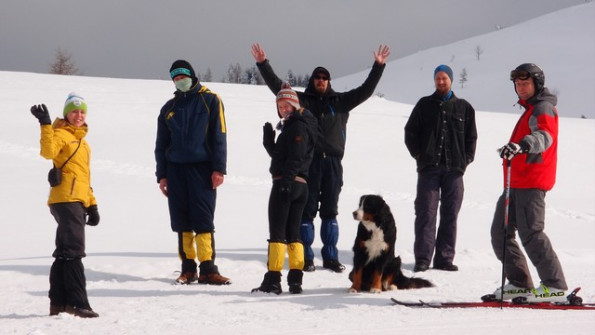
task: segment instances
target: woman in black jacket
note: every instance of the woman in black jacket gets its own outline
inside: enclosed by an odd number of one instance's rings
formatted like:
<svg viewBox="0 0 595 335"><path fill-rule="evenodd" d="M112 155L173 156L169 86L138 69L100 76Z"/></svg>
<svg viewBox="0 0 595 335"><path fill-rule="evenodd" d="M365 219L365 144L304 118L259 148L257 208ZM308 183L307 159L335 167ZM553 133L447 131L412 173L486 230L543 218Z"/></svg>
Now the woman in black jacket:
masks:
<svg viewBox="0 0 595 335"><path fill-rule="evenodd" d="M314 116L307 110L301 107L296 93L286 83L277 95L277 110L281 120L277 127L281 132L275 143L275 132L271 124L267 122L263 128L263 143L271 158L270 170L273 180L273 184L269 201L269 231L268 270L260 287L253 289L252 292L260 292L280 294L282 290L281 285L281 271L284 266L286 249L289 256L289 271L287 279L290 293L297 294L302 292L302 283L304 259L304 251L302 242L300 238L300 228L301 218L308 196L307 180L309 167L312 160L317 131L317 122Z"/></svg>

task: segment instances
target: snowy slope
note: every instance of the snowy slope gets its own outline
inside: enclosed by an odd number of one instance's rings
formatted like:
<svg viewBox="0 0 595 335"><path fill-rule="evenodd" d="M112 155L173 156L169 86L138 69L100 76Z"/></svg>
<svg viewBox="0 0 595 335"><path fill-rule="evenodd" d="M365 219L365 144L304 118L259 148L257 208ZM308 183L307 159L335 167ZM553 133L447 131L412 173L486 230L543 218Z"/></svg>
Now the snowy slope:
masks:
<svg viewBox="0 0 595 335"><path fill-rule="evenodd" d="M518 109L512 105L516 102L510 94L514 90L509 78L510 71L520 64L530 62L538 64L545 71L546 85L559 95L559 111L562 116L595 118L595 61L595 3L591 2L562 10L510 27L443 46L421 51L407 57L389 61L377 90L389 100L415 104L421 96L430 94L433 90L433 71L438 64L448 64L454 71L453 89L457 95L470 101L476 109L517 113ZM340 91L359 85L368 73L370 69L334 80L333 87ZM467 81L462 89L459 81L464 68L467 73ZM483 51L478 61L475 51L478 45ZM399 45L390 45L394 49L398 49ZM410 32L396 32L405 34Z"/></svg>

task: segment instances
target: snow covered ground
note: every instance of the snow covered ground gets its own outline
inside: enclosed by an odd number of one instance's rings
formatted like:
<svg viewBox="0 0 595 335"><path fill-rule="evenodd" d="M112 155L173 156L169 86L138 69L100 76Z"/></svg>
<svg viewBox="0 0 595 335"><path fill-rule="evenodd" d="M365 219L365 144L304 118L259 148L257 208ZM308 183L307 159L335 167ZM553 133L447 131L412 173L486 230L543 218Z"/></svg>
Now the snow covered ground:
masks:
<svg viewBox="0 0 595 335"><path fill-rule="evenodd" d="M347 274L352 264L351 248L358 224L351 217L360 195L370 193L382 194L396 217L398 228L396 251L402 256L405 275L413 276L413 205L416 177L414 160L410 158L403 142L403 128L413 106L374 97L355 109L350 117L345 168L345 183L340 202L340 258L348 268L343 275L321 269L319 237L315 243L317 271L304 274L304 294L273 296L250 294L251 289L259 285L266 270L267 202L271 184L268 169L269 160L261 144L262 123L277 121L273 96L266 87L211 83L205 84L220 95L225 105L228 128L228 176L219 191L216 218L217 263L222 274L233 279L232 286L172 286L180 265L176 252L176 237L169 227L167 204L155 181L153 152L158 111L174 90L171 81L160 81L58 76L0 71L0 250L0 334L177 334L184 333L253 334L385 334L502 334L508 332L528 334L594 334L595 316L592 311L555 311L483 309L423 310L391 305L389 298L432 301L472 301L500 286L501 267L489 244L489 229L496 201L502 190L501 162L495 150L506 142L519 114L504 113L512 110L477 111L479 138L476 159L465 175L466 195L460 216L456 263L461 270L453 273L432 270L416 275L431 280L437 287L419 290L350 294ZM101 318L84 320L67 315L48 317L48 277L56 225L46 205L48 190L46 175L52 164L39 156L39 125L28 110L32 104L45 103L54 117L59 115L67 94L74 90L86 98L89 108L88 123L91 129L87 137L93 151L93 184L102 220L98 227L87 227L87 256L84 260L90 302ZM558 177L557 186L547 195L546 230L560 258L570 287L584 286L580 295L587 301L595 302L595 120L561 117L560 126ZM515 99L511 84L499 93L513 104ZM415 92L420 96L431 93L431 88ZM421 79L431 84L431 71ZM508 81L506 72L501 80Z"/></svg>

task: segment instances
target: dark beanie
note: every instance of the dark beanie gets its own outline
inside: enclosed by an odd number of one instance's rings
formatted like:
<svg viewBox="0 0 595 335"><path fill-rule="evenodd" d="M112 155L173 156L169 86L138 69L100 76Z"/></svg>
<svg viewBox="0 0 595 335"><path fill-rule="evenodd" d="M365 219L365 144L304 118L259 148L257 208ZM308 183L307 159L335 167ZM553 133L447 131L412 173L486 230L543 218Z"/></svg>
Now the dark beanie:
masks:
<svg viewBox="0 0 595 335"><path fill-rule="evenodd" d="M443 64L436 67L436 68L434 72L434 79L438 72L445 72L449 77L452 83L453 81L453 72L451 68L448 66Z"/></svg>
<svg viewBox="0 0 595 335"><path fill-rule="evenodd" d="M312 73L312 77L313 77L317 74L321 73L327 76L329 81L331 79L329 71L325 68L321 66L319 66L314 69Z"/></svg>
<svg viewBox="0 0 595 335"><path fill-rule="evenodd" d="M170 75L171 79L178 75L186 75L193 79L196 77L193 69L189 62L188 62L184 60L176 60L172 65L170 68Z"/></svg>

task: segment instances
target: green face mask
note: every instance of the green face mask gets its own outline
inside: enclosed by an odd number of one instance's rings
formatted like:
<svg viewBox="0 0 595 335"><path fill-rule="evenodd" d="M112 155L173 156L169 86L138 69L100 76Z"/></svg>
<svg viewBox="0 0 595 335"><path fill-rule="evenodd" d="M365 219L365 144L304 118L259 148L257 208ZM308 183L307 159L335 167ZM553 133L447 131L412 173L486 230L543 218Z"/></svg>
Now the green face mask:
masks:
<svg viewBox="0 0 595 335"><path fill-rule="evenodd" d="M178 90L182 92L186 92L191 89L192 83L192 79L188 77L175 81L175 85Z"/></svg>

